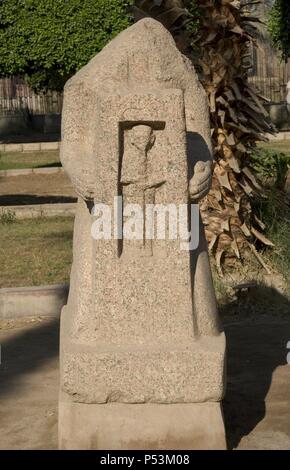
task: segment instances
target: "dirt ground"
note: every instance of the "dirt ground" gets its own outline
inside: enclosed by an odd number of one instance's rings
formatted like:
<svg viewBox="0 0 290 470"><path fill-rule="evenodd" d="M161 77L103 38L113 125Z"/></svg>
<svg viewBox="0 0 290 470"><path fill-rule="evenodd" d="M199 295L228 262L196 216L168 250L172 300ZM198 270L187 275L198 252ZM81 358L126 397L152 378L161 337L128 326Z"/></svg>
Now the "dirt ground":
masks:
<svg viewBox="0 0 290 470"><path fill-rule="evenodd" d="M0 206L53 203L57 203L74 202L76 199L76 195L73 190L68 176L64 173L55 173L57 174L43 175L35 174L11 177L0 178Z"/></svg>
<svg viewBox="0 0 290 470"><path fill-rule="evenodd" d="M284 316L278 317L263 315L256 319L252 318L242 319L226 319L225 324L228 353L228 368L227 391L224 403L224 411L228 445L230 449L290 449L290 366L287 362L287 344L290 339L290 319ZM0 392L0 449L57 449L58 355L58 320L34 319L30 320L3 322L0 331L0 338L2 354Z"/></svg>

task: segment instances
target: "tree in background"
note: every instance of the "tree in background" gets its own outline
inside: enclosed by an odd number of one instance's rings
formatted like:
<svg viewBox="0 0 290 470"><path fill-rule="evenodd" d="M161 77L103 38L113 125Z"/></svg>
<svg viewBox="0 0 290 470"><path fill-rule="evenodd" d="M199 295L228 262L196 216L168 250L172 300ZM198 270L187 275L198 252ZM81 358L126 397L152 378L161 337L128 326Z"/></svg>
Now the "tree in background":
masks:
<svg viewBox="0 0 290 470"><path fill-rule="evenodd" d="M275 0L269 16L268 28L273 40L274 44L278 49L282 51L283 57L286 60L290 55L290 5L289 0Z"/></svg>
<svg viewBox="0 0 290 470"><path fill-rule="evenodd" d="M2 76L8 76L15 75L24 77L29 84L36 90L49 89L62 90L66 80L84 65L116 35L130 24L131 20L127 13L130 2L122 0L72 0L1 0L0 5L0 72Z"/></svg>
<svg viewBox="0 0 290 470"><path fill-rule="evenodd" d="M132 4L135 21L144 16L151 16L160 21L172 34L180 50L188 55L193 62L208 96L215 161L212 189L201 205L210 250L214 253L217 264L220 268L222 257L230 259L243 257L250 249L261 259L255 248L256 242L271 245L262 233L264 225L256 216L253 210L253 197L262 191L249 167L249 155L258 140L265 140L264 133L272 130L261 96L247 83L247 70L251 65L249 61L249 45L254 34L257 20L247 10L248 1L227 0L24 0L2 0L0 7L0 69L2 75L20 75L26 77L31 85L38 90L49 88L61 90L65 81L102 49L110 39L131 24L132 18L127 10Z"/></svg>
<svg viewBox="0 0 290 470"><path fill-rule="evenodd" d="M233 258L240 258L250 251L254 252L263 265L264 264L255 247L256 242L268 245L273 245L262 233L264 225L256 216L253 209L253 198L263 190L249 167L249 155L258 140L266 140L264 134L273 130L262 101L257 91L247 83L247 71L250 66L249 59L249 46L258 19L249 15L246 8L238 1L224 0L137 0L134 3L134 12L136 20L143 16L151 16L160 21L171 31L176 40L178 47L192 59L208 97L210 112L215 161L212 189L209 194L201 203L201 208L210 250L214 253L217 265L220 269L222 259L225 255L229 263Z"/></svg>

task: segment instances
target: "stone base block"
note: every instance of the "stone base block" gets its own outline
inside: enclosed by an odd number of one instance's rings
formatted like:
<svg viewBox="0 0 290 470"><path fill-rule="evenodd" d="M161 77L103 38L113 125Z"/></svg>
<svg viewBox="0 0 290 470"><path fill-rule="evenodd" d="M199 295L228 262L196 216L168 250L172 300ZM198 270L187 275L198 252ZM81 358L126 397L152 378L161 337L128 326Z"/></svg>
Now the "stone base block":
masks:
<svg viewBox="0 0 290 470"><path fill-rule="evenodd" d="M186 341L181 337L179 343L173 341L166 343L148 342L140 345L127 343L117 346L113 344L100 344L98 339L94 345L72 342L62 333L68 330L61 324L61 390L76 403L130 403L134 404L155 403L165 404L184 403L219 402L224 394L224 373L225 339L224 333L214 336L202 337L192 342Z"/></svg>
<svg viewBox="0 0 290 470"><path fill-rule="evenodd" d="M186 449L191 450L208 449L206 450L226 449L225 432L221 404L212 402L189 404L121 404L117 403L103 404L87 404L68 402L60 399L59 410L59 448L65 450L134 450L138 449L151 450L171 449L176 450Z"/></svg>

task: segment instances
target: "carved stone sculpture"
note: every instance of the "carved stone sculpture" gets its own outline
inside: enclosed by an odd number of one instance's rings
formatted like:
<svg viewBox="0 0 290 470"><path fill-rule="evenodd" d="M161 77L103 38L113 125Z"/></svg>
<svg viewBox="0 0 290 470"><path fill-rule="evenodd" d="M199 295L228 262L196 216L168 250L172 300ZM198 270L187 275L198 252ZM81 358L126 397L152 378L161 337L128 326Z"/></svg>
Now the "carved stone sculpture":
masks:
<svg viewBox="0 0 290 470"><path fill-rule="evenodd" d="M60 449L165 449L225 448L225 435L220 402L224 393L224 365L225 339L219 322L203 226L195 217L191 231L199 230L199 245L191 250L181 249L183 241L179 230L175 237L154 237L145 217L140 223L141 237L128 238L128 205L141 207L141 216L150 207L190 208L190 201L197 203L210 189L212 163L210 131L206 97L191 64L177 49L171 36L161 24L146 18L132 26L118 36L72 78L65 86L62 128L61 160L79 196L74 233L74 249L69 298L61 316L61 382L59 412L59 435ZM92 235L92 226L97 219L95 208L101 203L118 223L109 225L109 235L97 240ZM171 230L167 218L164 232Z"/></svg>

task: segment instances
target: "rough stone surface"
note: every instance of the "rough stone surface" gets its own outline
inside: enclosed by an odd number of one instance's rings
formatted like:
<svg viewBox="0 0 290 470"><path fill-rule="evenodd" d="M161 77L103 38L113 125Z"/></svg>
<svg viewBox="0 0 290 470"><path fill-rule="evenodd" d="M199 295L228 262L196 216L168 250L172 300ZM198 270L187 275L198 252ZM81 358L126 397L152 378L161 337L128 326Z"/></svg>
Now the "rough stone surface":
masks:
<svg viewBox="0 0 290 470"><path fill-rule="evenodd" d="M142 403L150 402L161 403L184 403L222 400L223 391L223 364L224 336L219 338L201 339L194 345L190 344L179 345L175 343L162 344L158 349L157 344L152 342L148 344L138 346L134 344L129 346L117 347L101 344L97 346L76 347L63 353L63 389L72 396L72 400L87 403L105 403L109 402Z"/></svg>
<svg viewBox="0 0 290 470"><path fill-rule="evenodd" d="M61 160L79 196L74 235L74 254L68 303L62 312L61 327L61 404L66 398L80 404L127 403L183 404L220 401L224 392L224 337L219 323L203 227L200 223L200 244L193 252L181 250L181 238L160 240L144 238L140 240L110 239L94 240L91 234L92 223L97 220L91 211L94 204L104 203L115 213L114 197L121 196L123 203L123 236L127 220L124 207L130 203L137 203L145 210L146 204L188 204L190 196L203 196L210 186L211 151L210 132L206 96L189 61L178 51L170 34L156 20L144 19L120 34L65 85L62 131ZM60 430L67 427L67 414L60 416ZM142 231L147 231L146 221Z"/></svg>

